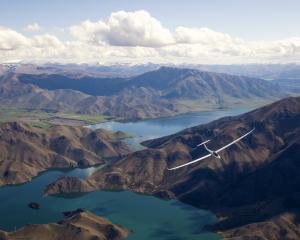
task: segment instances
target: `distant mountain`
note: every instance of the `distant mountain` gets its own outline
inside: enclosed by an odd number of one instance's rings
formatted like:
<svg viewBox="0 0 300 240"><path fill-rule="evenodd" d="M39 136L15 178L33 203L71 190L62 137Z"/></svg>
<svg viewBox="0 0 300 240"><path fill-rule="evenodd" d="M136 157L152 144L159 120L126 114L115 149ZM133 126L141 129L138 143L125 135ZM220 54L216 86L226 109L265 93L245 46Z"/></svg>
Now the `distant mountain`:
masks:
<svg viewBox="0 0 300 240"><path fill-rule="evenodd" d="M252 77L270 80L277 79L300 79L300 64L241 64L221 65L191 64L159 64L149 63L136 65L126 64L100 65L102 64L67 64L51 63L41 64L19 63L14 64L0 64L0 74L5 71L14 72L20 74L33 74L37 75L46 74L46 75L55 74L69 76L77 78L85 76L105 78L106 77L130 77L142 74L151 71L159 69L162 66L166 66L176 68L182 68L197 69L201 71L205 71Z"/></svg>
<svg viewBox="0 0 300 240"><path fill-rule="evenodd" d="M189 204L214 210L220 218L220 222L210 228L216 231L222 231L226 239L299 239L300 235L298 219L300 215L300 167L299 163L300 149L300 97L282 100L239 116L222 118L210 123L190 128L169 136L144 142L148 149L143 150L130 154L121 160L97 171L85 181L90 181L97 185L93 188L103 188L122 189L151 194L162 197L169 198L175 197ZM204 155L206 151L201 147L196 148L197 143L210 139L209 148L218 149L249 130L255 126L254 133L221 153L221 159L208 158L196 164L170 172L166 168L178 165ZM59 179L59 186L66 186L58 189L55 182L48 191L53 193L63 191L72 193L72 187L67 180Z"/></svg>
<svg viewBox="0 0 300 240"><path fill-rule="evenodd" d="M60 89L51 91L46 89L42 89L34 85L20 82L17 75L11 73L0 77L0 105L7 107L33 109L38 109L46 111L97 114L106 115L126 119L131 119L152 118L162 116L168 116L189 111L188 107L175 104L163 99L159 99L154 90L140 89L127 90L117 95L111 96L95 96L82 93L78 91L66 89Z"/></svg>
<svg viewBox="0 0 300 240"><path fill-rule="evenodd" d="M276 79L286 78L287 79L300 79L300 64L235 64L233 65L186 65L187 66L204 71L209 71L239 75L251 77L255 77L269 80Z"/></svg>
<svg viewBox="0 0 300 240"><path fill-rule="evenodd" d="M300 78L298 79L276 79L271 82L274 83L286 89L291 92L296 94L300 94Z"/></svg>
<svg viewBox="0 0 300 240"><path fill-rule="evenodd" d="M96 64L70 64L48 63L42 64L24 63L20 63L0 64L0 75L6 72L13 72L17 74L25 74L40 75L44 74L48 75L53 74L68 76L77 78L85 76L106 78L104 77L128 77L137 75L153 70L157 69L161 66L158 64L150 64L152 63L136 65L123 64L103 65L95 63Z"/></svg>
<svg viewBox="0 0 300 240"><path fill-rule="evenodd" d="M266 81L260 79L209 72L205 72L192 69L173 68L167 67L161 67L160 69L149 72L130 78L102 78L84 77L78 79L60 75L21 75L19 78L21 82L33 84L45 89L51 90L62 89L70 89L80 91L87 94L98 96L107 96L116 95L123 90L141 88L152 89L156 91L160 91L160 95L167 98L189 98L193 99L202 98L209 93L216 95L220 98L222 94L237 98L262 97L267 94L271 97L278 95L279 87Z"/></svg>
<svg viewBox="0 0 300 240"><path fill-rule="evenodd" d="M44 89L50 90L65 89L69 89L79 91L83 93L95 96L110 96L115 94L122 90L126 84L126 78L96 78L87 76L79 78L70 77L68 76L55 74L47 75L46 74L42 75L35 75L25 74L19 76L19 81L23 83L32 84Z"/></svg>
<svg viewBox="0 0 300 240"><path fill-rule="evenodd" d="M5 106L9 106L56 111L65 111L81 113L97 113L125 119L137 119L169 116L191 111L197 111L244 105L255 105L281 98L287 96L287 92L274 83L260 79L188 69L163 67L159 69L133 77L121 78L72 77L64 75L32 75L24 74L18 75L11 73L5 75L0 78L0 103Z"/></svg>
<svg viewBox="0 0 300 240"><path fill-rule="evenodd" d="M226 98L249 99L254 97L263 98L270 98L278 96L282 90L276 85L260 79L217 73L200 71L193 69L187 69L164 67L162 67L158 70L148 72L134 78L129 81L129 85L136 87L148 87L153 89L162 91L162 96L167 98L192 99L205 99L210 100L214 99L218 101L222 101L226 102Z"/></svg>

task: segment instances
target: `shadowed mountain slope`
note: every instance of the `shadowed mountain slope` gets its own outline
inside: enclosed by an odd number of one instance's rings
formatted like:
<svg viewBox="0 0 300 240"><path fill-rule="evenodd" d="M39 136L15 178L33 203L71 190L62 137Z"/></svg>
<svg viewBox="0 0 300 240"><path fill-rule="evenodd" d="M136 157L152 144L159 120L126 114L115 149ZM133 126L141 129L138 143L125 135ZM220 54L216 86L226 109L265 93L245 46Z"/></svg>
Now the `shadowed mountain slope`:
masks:
<svg viewBox="0 0 300 240"><path fill-rule="evenodd" d="M165 67L161 67L160 69L149 72L130 78L95 78L89 77L77 78L73 78L61 75L20 75L20 81L24 83L30 83L49 90L62 89L70 89L79 91L90 95L101 96L107 96L116 95L123 90L141 88L152 89L160 92L160 96L168 98L190 98L192 99L204 97L209 93L213 96L221 98L222 95L240 98L249 98L254 96L259 97L269 97L278 96L281 90L279 86L270 82L256 78L245 77L219 73L207 72L191 69L186 69Z"/></svg>

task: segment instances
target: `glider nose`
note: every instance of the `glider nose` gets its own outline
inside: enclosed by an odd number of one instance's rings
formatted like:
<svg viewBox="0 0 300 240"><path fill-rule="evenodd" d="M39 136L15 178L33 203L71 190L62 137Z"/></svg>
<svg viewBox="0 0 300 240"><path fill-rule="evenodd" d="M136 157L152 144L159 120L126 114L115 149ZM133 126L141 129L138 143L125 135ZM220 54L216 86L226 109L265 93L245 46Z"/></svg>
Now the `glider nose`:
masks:
<svg viewBox="0 0 300 240"><path fill-rule="evenodd" d="M221 158L219 154L215 152L213 152L212 155L217 158L220 159Z"/></svg>

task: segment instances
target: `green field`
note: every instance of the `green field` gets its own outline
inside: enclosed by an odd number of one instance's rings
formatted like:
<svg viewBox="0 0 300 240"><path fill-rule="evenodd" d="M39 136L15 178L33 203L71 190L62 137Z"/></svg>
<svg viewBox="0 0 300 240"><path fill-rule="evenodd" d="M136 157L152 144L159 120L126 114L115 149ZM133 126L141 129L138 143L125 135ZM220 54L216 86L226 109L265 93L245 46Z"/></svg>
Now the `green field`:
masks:
<svg viewBox="0 0 300 240"><path fill-rule="evenodd" d="M58 113L55 115L62 118L71 119L85 121L91 124L94 124L106 121L107 119L107 117L102 115L96 115L82 114L78 114L62 113Z"/></svg>
<svg viewBox="0 0 300 240"><path fill-rule="evenodd" d="M90 114L85 114L63 113L56 113L36 110L32 110L17 108L0 108L0 122L19 121L26 122L32 126L40 127L43 128L47 128L53 125L65 125L80 126L99 123L106 121L108 117L102 115Z"/></svg>

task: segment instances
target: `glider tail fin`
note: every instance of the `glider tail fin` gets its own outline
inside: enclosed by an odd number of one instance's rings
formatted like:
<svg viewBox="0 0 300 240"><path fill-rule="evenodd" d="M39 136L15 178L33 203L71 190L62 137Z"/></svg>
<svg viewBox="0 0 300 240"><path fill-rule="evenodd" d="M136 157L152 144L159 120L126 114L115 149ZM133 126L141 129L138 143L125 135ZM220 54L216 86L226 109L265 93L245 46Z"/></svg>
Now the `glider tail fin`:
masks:
<svg viewBox="0 0 300 240"><path fill-rule="evenodd" d="M205 141L197 145L197 147L203 145L204 145L205 149L210 153L213 152L211 150L207 148L206 143L207 143L211 140L206 140L208 141Z"/></svg>

